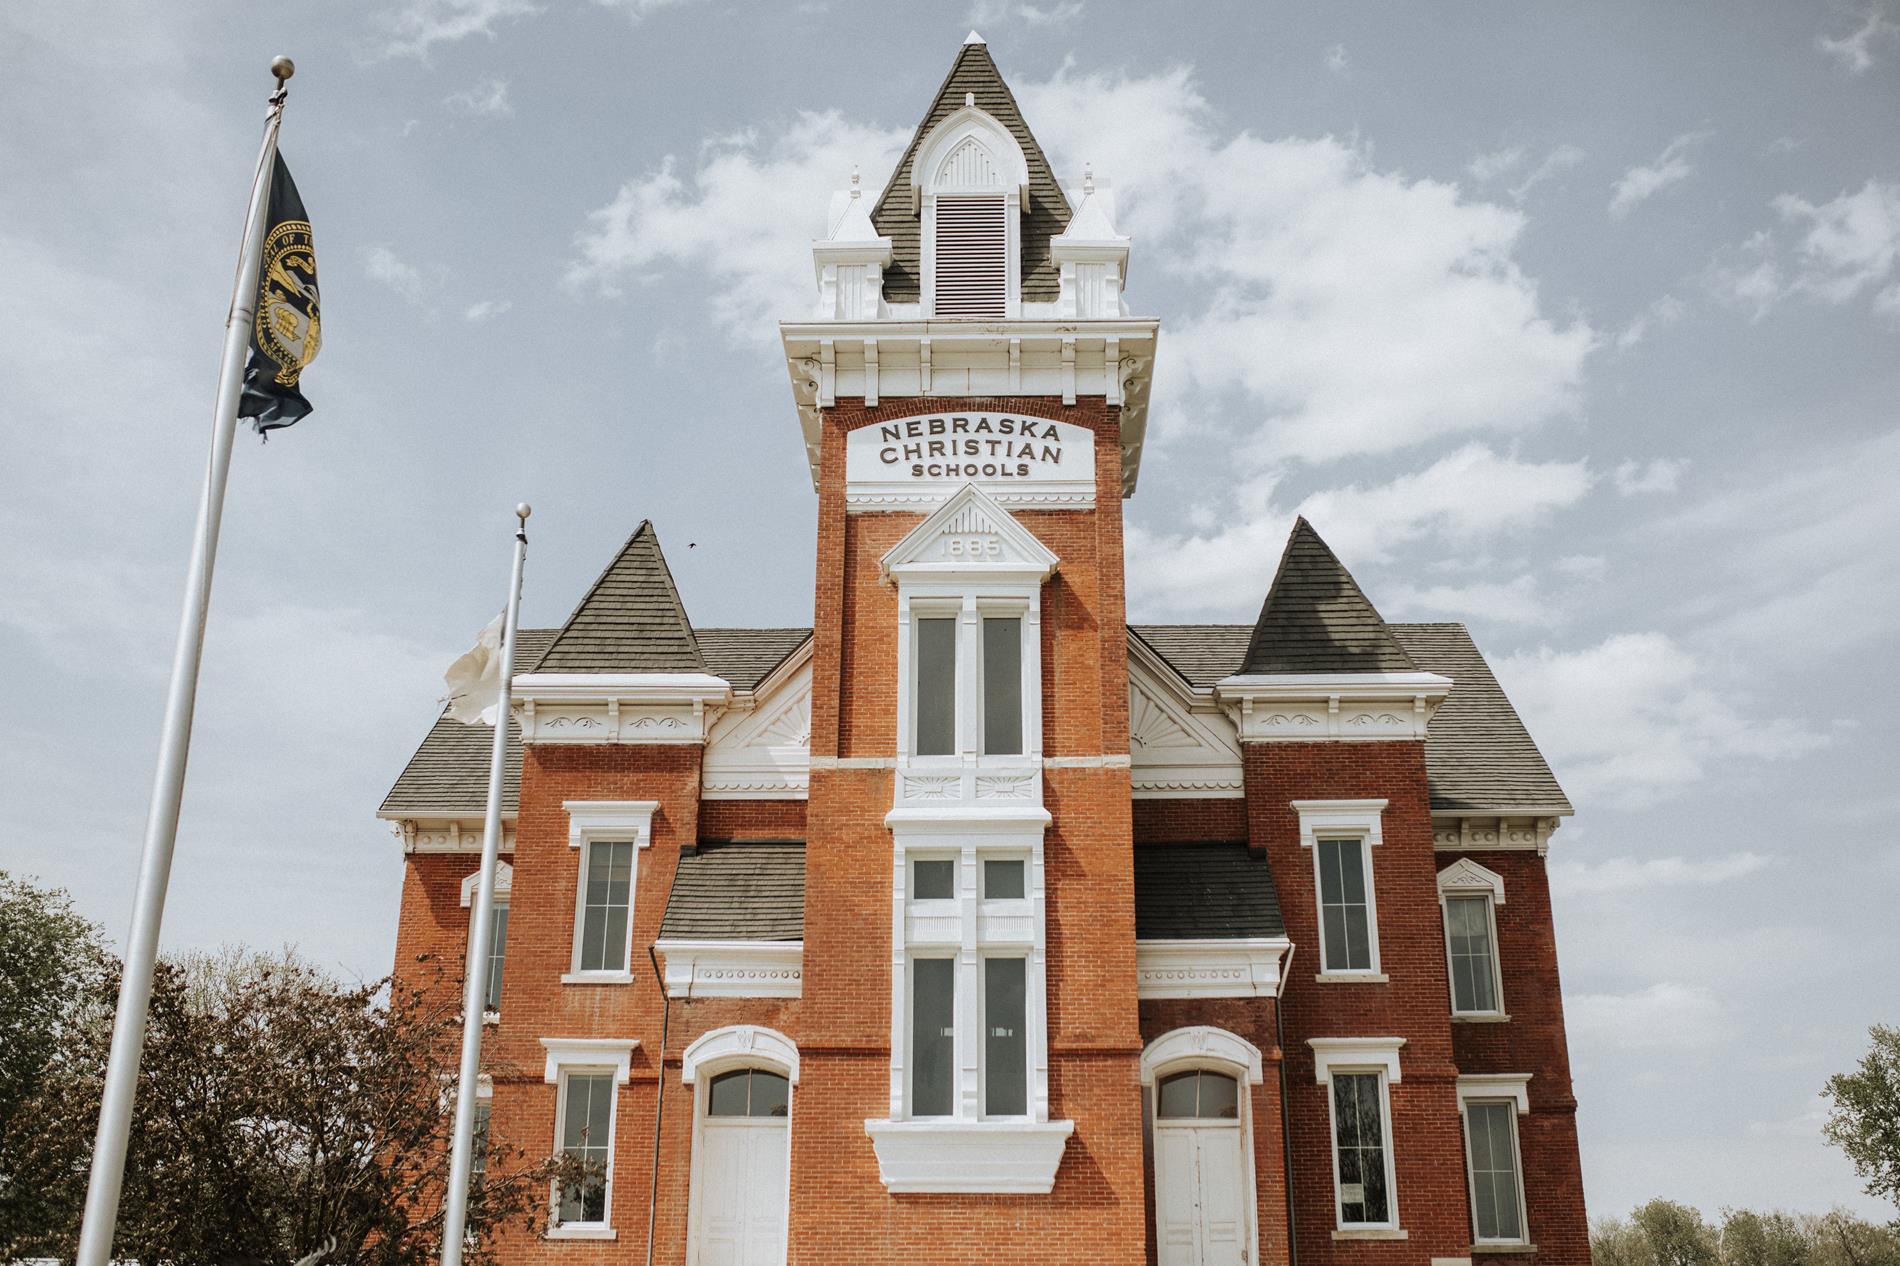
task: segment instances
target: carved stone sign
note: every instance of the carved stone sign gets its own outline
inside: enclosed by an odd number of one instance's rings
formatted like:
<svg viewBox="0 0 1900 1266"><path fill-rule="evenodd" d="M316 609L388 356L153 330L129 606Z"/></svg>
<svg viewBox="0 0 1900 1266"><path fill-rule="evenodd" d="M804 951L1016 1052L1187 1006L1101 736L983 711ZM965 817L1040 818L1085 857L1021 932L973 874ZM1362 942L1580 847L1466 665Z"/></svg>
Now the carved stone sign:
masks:
<svg viewBox="0 0 1900 1266"><path fill-rule="evenodd" d="M846 441L846 501L852 511L927 509L967 483L975 483L1007 508L1086 508L1093 505L1095 489L1095 433L1082 426L1023 415L989 412L945 412L872 423L852 431Z"/></svg>

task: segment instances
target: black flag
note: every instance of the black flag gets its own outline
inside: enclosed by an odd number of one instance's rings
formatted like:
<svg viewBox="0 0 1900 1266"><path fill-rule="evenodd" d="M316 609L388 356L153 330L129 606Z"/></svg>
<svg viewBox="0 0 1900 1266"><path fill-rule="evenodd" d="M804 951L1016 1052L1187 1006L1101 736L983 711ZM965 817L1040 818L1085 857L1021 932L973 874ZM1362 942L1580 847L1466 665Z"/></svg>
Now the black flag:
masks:
<svg viewBox="0 0 1900 1266"><path fill-rule="evenodd" d="M320 346L319 296L311 226L300 197L281 154L274 161L258 280L259 289L239 416L251 419L259 434L292 425L311 412L312 407L298 388L301 371L316 357Z"/></svg>

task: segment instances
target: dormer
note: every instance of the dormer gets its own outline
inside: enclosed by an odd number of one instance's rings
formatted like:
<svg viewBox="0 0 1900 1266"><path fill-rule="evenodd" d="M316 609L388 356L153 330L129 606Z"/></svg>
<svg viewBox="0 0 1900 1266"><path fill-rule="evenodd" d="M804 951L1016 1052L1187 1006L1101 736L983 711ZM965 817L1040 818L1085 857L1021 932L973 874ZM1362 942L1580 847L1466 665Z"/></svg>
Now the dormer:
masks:
<svg viewBox="0 0 1900 1266"><path fill-rule="evenodd" d="M975 105L974 93L966 93L964 106L937 125L923 140L911 170L910 195L921 220L922 305L925 317L991 319L1014 318L1021 314L1020 241L1021 214L1028 196L1028 168L1023 149L998 120Z"/></svg>

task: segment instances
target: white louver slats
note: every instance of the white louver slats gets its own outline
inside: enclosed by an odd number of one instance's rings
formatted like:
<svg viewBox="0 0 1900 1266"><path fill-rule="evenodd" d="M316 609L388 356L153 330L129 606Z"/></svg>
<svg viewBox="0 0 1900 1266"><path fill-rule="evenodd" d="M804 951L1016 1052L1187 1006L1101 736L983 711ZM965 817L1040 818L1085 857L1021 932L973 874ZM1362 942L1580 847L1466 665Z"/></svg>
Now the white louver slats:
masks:
<svg viewBox="0 0 1900 1266"><path fill-rule="evenodd" d="M935 201L935 316L944 317L1001 318L1006 315L1007 267L1007 207L1003 194L938 196Z"/></svg>

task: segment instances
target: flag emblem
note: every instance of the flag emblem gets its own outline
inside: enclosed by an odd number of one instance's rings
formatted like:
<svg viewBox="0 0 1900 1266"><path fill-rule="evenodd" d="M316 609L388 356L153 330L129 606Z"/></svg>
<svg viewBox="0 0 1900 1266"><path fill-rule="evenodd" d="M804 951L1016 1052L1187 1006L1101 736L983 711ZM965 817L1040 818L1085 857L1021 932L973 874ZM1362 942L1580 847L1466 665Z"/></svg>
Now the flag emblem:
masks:
<svg viewBox="0 0 1900 1266"><path fill-rule="evenodd" d="M298 191L280 154L274 160L250 358L246 371L240 417L249 417L260 433L294 424L312 411L298 384L302 372L318 354L321 342L318 283L312 231Z"/></svg>

